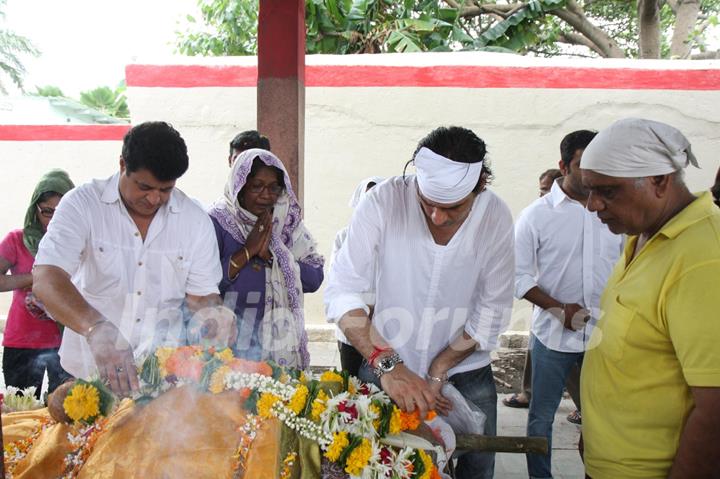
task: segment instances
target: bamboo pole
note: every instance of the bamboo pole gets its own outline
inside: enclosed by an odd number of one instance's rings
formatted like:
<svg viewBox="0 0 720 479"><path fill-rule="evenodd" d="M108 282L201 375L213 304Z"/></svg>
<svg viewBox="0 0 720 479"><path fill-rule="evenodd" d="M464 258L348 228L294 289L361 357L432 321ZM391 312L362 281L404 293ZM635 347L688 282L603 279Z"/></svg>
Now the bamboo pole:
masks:
<svg viewBox="0 0 720 479"><path fill-rule="evenodd" d="M546 437L528 437L506 436L490 436L467 434L458 434L456 437L456 450L484 452L523 453L528 453L547 454L548 450L548 443Z"/></svg>

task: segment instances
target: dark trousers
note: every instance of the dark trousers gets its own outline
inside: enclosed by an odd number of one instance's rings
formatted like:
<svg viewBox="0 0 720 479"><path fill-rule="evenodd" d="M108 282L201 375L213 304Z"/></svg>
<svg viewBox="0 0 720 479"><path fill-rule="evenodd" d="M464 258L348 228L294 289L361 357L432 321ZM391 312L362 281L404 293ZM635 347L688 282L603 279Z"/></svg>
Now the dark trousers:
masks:
<svg viewBox="0 0 720 479"><path fill-rule="evenodd" d="M62 369L57 348L39 349L11 348L6 346L3 351L2 367L6 386L13 386L21 389L36 386L36 397L40 399L43 377L47 369L49 380L49 394L71 376Z"/></svg>
<svg viewBox="0 0 720 479"><path fill-rule="evenodd" d="M363 356L351 345L338 340L338 348L340 355L340 360L342 369L348 371L351 376L357 377L359 373L359 370L364 360Z"/></svg>

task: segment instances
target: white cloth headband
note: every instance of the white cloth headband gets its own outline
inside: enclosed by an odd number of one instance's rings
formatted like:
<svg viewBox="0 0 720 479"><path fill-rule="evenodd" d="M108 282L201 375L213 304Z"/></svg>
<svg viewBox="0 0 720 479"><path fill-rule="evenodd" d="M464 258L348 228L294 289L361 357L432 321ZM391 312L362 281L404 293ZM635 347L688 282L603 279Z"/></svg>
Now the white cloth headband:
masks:
<svg viewBox="0 0 720 479"><path fill-rule="evenodd" d="M588 169L607 176L633 178L645 177L669 174L687 167L689 164L699 167L688 140L678 129L666 124L645 119L629 118L615 122L607 128L599 132L583 152L580 165L584 169Z"/></svg>
<svg viewBox="0 0 720 479"><path fill-rule="evenodd" d="M414 163L417 173L418 186L423 196L429 200L437 203L446 204L456 203L466 197L474 188L477 184L481 174L483 162L471 163L457 162L437 154L426 147L422 147L415 156Z"/></svg>

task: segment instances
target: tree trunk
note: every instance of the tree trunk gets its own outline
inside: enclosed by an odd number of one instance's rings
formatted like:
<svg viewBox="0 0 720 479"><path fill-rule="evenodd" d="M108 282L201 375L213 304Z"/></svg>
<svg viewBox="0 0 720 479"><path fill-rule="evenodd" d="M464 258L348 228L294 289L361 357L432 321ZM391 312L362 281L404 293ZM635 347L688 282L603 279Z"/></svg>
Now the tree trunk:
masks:
<svg viewBox="0 0 720 479"><path fill-rule="evenodd" d="M649 59L660 59L660 6L658 0L638 0L638 13L640 58Z"/></svg>
<svg viewBox="0 0 720 479"><path fill-rule="evenodd" d="M691 36L694 30L698 17L700 9L700 0L680 0L677 2L675 26L672 38L670 52L671 58L676 58L685 59L689 57L691 52L692 40Z"/></svg>

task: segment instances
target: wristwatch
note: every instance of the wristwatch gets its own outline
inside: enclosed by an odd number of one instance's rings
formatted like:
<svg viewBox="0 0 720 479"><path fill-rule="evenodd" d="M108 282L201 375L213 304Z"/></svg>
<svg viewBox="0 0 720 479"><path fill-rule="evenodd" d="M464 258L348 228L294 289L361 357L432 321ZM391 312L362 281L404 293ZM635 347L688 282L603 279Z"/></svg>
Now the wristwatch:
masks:
<svg viewBox="0 0 720 479"><path fill-rule="evenodd" d="M397 364L403 363L403 361L397 353L380 358L377 362L377 365L374 369L374 374L379 378L384 374L390 372L395 368Z"/></svg>

